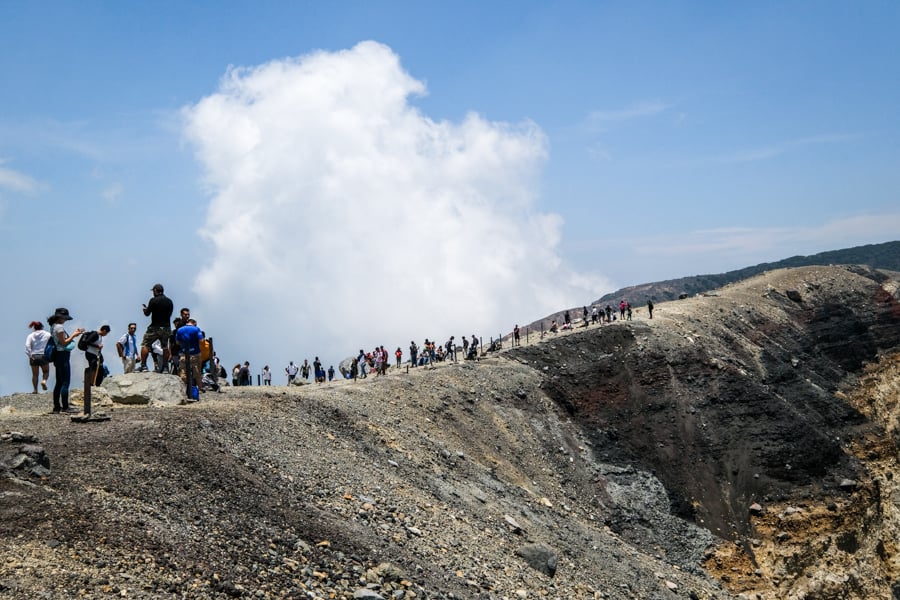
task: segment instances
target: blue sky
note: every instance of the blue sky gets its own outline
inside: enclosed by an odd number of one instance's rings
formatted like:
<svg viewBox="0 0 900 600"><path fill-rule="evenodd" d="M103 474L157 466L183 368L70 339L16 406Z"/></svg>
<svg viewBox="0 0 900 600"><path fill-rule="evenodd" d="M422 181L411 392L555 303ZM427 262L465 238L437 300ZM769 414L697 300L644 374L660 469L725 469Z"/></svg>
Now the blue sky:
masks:
<svg viewBox="0 0 900 600"><path fill-rule="evenodd" d="M900 3L886 2L437 3L433 2L0 3L0 249L10 286L0 319L6 341L0 349L0 395L29 389L29 372L21 349L28 323L66 305L88 329L109 321L117 338L129 320L146 327L140 308L160 280L178 306L189 305L216 342L226 365L249 359L255 370L317 355L335 365L353 350L468 334L494 335L560 308L584 304L617 287L678 276L719 272L795 255L898 239L900 230Z"/></svg>

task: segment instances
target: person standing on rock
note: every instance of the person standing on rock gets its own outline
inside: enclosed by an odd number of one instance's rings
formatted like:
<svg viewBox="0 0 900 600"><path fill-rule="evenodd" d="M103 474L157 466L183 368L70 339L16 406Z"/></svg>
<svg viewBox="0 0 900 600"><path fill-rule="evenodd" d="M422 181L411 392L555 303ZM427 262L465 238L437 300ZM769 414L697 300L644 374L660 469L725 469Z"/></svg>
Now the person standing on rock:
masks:
<svg viewBox="0 0 900 600"><path fill-rule="evenodd" d="M265 365L263 370L262 377L263 385L267 386L271 386L271 379L272 375L268 365Z"/></svg>
<svg viewBox="0 0 900 600"><path fill-rule="evenodd" d="M251 380L250 365L249 361L245 361L245 363L239 369L239 377L238 386L250 386L252 382Z"/></svg>
<svg viewBox="0 0 900 600"><path fill-rule="evenodd" d="M627 304L625 300L624 299L620 302L619 306L620 316L620 320L624 320L625 316L625 313Z"/></svg>
<svg viewBox="0 0 900 600"><path fill-rule="evenodd" d="M328 370L327 372L328 380L329 382L333 381L335 372L333 365L330 365Z"/></svg>
<svg viewBox="0 0 900 600"><path fill-rule="evenodd" d="M48 317L48 323L51 327L51 341L55 346L53 357L56 382L53 391L53 413L58 414L62 412L69 413L78 413L78 409L69 406L69 387L71 379L71 370L70 357L71 351L75 349L75 339L84 332L84 328L76 328L71 336L65 331L64 323L72 319L67 308L57 308L54 314Z"/></svg>
<svg viewBox="0 0 900 600"><path fill-rule="evenodd" d="M402 351L400 347L397 347L396 351L395 352L396 362L396 366L398 369L401 367L402 359Z"/></svg>
<svg viewBox="0 0 900 600"><path fill-rule="evenodd" d="M164 285L157 283L152 288L153 296L148 303L143 305L143 315L151 317L151 322L144 335L141 346L141 371L147 371L147 358L155 341L158 341L163 348L161 365L167 365L169 358L168 346L171 333L169 322L174 309L173 301L164 295Z"/></svg>
<svg viewBox="0 0 900 600"><path fill-rule="evenodd" d="M513 346L520 346L520 329L517 323L513 331ZM465 346L468 346L464 337L464 356L465 354Z"/></svg>
<svg viewBox="0 0 900 600"><path fill-rule="evenodd" d="M648 299L647 304L648 311L649 315L649 318L652 319L653 317L653 313L654 305L652 301L653 300Z"/></svg>
<svg viewBox="0 0 900 600"><path fill-rule="evenodd" d="M416 367L417 365L418 346L416 344L412 339L410 345L410 362L412 367Z"/></svg>
<svg viewBox="0 0 900 600"><path fill-rule="evenodd" d="M47 380L49 376L49 363L44 354L45 349L51 338L51 334L43 329L43 324L38 321L32 321L28 327L34 330L27 337L25 343L25 352L29 359L29 363L32 373L33 394L38 394L38 375L40 370L43 375L41 382L41 386L43 390L47 390Z"/></svg>

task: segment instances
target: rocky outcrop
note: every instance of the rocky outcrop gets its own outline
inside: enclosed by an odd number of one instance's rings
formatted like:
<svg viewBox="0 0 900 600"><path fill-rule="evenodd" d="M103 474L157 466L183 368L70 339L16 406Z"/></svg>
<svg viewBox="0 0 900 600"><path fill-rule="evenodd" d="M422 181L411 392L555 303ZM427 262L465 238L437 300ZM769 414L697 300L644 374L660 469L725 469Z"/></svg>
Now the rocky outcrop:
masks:
<svg viewBox="0 0 900 600"><path fill-rule="evenodd" d="M50 474L50 461L43 446L39 445L34 436L14 431L0 434L0 477L21 484L29 485L29 479L45 477Z"/></svg>
<svg viewBox="0 0 900 600"><path fill-rule="evenodd" d="M708 565L737 591L775 589L792 597L827 597L836 580L819 577L814 585L798 584L795 578L816 567L829 544L858 559L865 553L871 569L845 573L847 597L876 597L886 589L884 581L897 575L890 566L892 551L873 545L866 554L862 543L851 543L855 529L882 528L866 514L885 515L882 504L895 502L885 491L888 482L872 486L875 452L853 452L852 440L883 439L889 428L868 416L862 404L847 399L865 369L883 363L900 345L900 308L897 291L898 274L857 267L812 267L780 271L729 286L714 295L665 304L650 320L605 326L510 352L546 374L543 388L584 428L599 456L612 463L634 465L656 475L665 487L673 512L732 543L723 545L727 558L717 555ZM649 539L625 517L610 517L613 530L631 539ZM766 551L766 538L793 552ZM815 523L806 538L799 523ZM891 448L900 441L892 432L885 442ZM813 596L813 587L825 595Z"/></svg>
<svg viewBox="0 0 900 600"><path fill-rule="evenodd" d="M134 405L175 405L180 403L186 398L185 386L178 377L173 375L142 372L118 375L110 377L104 380L101 387L106 391L110 400L115 404Z"/></svg>

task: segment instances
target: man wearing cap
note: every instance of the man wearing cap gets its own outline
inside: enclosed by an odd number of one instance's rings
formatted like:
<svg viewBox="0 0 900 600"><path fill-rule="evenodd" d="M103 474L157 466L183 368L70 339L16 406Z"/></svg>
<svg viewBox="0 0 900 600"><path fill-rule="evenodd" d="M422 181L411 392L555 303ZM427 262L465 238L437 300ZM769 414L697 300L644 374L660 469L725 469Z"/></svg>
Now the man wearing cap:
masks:
<svg viewBox="0 0 900 600"><path fill-rule="evenodd" d="M169 322L174 309L172 300L165 296L163 286L157 282L152 288L153 296L148 303L143 305L143 315L151 317L151 322L144 335L141 347L141 371L147 371L147 359L154 342L158 340L162 346L163 350L162 365L168 364L169 356L168 344L171 333Z"/></svg>

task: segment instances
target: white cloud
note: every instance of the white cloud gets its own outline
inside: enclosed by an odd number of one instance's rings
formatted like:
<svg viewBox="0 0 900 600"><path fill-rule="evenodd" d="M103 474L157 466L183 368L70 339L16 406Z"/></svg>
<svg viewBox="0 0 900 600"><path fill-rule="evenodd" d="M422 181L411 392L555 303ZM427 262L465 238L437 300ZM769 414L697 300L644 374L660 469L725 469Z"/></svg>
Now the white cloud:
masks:
<svg viewBox="0 0 900 600"><path fill-rule="evenodd" d="M31 194L35 192L39 187L38 182L32 178L24 174L3 166L4 161L0 160L0 188L14 192Z"/></svg>
<svg viewBox="0 0 900 600"><path fill-rule="evenodd" d="M591 112L588 117L588 121L593 124L609 122L618 122L647 117L655 116L669 109L671 106L659 100L650 100L638 102L624 108L609 110L596 110Z"/></svg>
<svg viewBox="0 0 900 600"><path fill-rule="evenodd" d="M425 94L425 85L408 74L388 47L365 41L349 50L275 61L253 68L229 69L218 91L185 110L186 132L203 164L212 199L202 235L210 241L214 255L195 280L203 314L246 352L268 361L311 358L315 353L336 361L365 345L382 344L407 348L409 340L477 333L489 336L522 322L596 296L592 282L569 271L558 258L561 218L534 210L540 168L546 156L546 138L534 123L495 123L473 113L459 123L432 120L408 103L409 96Z"/></svg>
<svg viewBox="0 0 900 600"><path fill-rule="evenodd" d="M859 135L845 134L824 134L783 141L771 145L738 151L728 155L720 156L705 162L724 163L722 164L756 162L770 159L804 147L826 145L851 142L860 139Z"/></svg>
<svg viewBox="0 0 900 600"><path fill-rule="evenodd" d="M108 204L113 205L118 204L118 201L124 191L122 183L114 182L103 189L101 193L102 197L106 200Z"/></svg>

